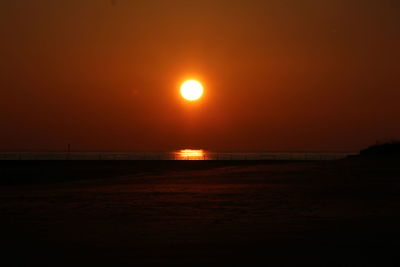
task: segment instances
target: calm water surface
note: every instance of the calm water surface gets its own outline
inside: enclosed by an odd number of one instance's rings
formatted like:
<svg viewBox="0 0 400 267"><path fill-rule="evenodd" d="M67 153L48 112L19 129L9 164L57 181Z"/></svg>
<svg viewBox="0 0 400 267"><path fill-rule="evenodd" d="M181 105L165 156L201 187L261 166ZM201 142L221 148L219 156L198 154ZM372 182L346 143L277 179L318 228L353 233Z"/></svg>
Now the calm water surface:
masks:
<svg viewBox="0 0 400 267"><path fill-rule="evenodd" d="M129 151L75 151L67 152L63 151L59 152L0 152L0 160L80 160L331 160L344 158L347 156L355 154L351 152L217 152L195 149L183 149L169 152L151 152Z"/></svg>

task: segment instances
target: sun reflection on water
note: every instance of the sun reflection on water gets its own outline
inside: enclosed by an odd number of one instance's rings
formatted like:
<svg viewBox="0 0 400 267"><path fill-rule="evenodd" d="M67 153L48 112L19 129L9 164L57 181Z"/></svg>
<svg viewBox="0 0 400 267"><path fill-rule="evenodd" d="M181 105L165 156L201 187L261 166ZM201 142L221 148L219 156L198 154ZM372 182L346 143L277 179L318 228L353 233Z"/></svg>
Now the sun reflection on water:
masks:
<svg viewBox="0 0 400 267"><path fill-rule="evenodd" d="M204 160L205 158L205 152L202 150L187 149L183 149L176 152L176 159L179 160Z"/></svg>

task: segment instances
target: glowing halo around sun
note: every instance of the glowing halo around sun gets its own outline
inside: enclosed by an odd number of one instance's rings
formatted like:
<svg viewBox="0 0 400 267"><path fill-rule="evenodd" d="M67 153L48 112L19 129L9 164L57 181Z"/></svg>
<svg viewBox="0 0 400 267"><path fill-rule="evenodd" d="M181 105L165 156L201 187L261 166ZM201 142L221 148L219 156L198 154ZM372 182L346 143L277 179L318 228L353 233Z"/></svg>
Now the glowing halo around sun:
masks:
<svg viewBox="0 0 400 267"><path fill-rule="evenodd" d="M181 96L185 99L189 101L194 101L199 100L202 96L204 92L203 86L199 81L193 80L187 80L181 85L180 90Z"/></svg>

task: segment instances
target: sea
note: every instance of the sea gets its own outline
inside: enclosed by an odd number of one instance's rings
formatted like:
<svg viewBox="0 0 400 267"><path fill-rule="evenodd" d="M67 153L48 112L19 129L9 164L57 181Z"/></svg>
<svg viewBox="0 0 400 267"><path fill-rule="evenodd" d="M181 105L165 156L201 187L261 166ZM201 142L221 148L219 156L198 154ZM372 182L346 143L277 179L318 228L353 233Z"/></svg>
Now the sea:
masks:
<svg viewBox="0 0 400 267"><path fill-rule="evenodd" d="M0 152L0 160L304 160L308 160L312 161L321 160L333 160L342 159L348 156L358 154L355 152L307 152L301 151L297 152L283 151L265 151L235 152L218 152L199 149L182 149L179 150L163 152L135 151L39 151Z"/></svg>

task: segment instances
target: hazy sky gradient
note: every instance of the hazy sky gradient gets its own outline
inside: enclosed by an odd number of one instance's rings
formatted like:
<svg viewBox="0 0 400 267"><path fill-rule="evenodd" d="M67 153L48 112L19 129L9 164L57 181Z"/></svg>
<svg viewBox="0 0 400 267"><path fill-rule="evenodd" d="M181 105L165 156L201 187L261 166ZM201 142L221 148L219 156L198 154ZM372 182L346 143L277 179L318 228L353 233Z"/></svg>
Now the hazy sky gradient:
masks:
<svg viewBox="0 0 400 267"><path fill-rule="evenodd" d="M381 139L400 138L400 3L396 0L343 1L247 0L114 0L82 0L20 0L16 1L0 1L0 35L0 150L39 149L64 149L69 142L76 149L149 150L167 150L192 147L214 150L356 150ZM206 96L198 103L190 104L180 99L178 86L186 78L197 78L205 84Z"/></svg>

